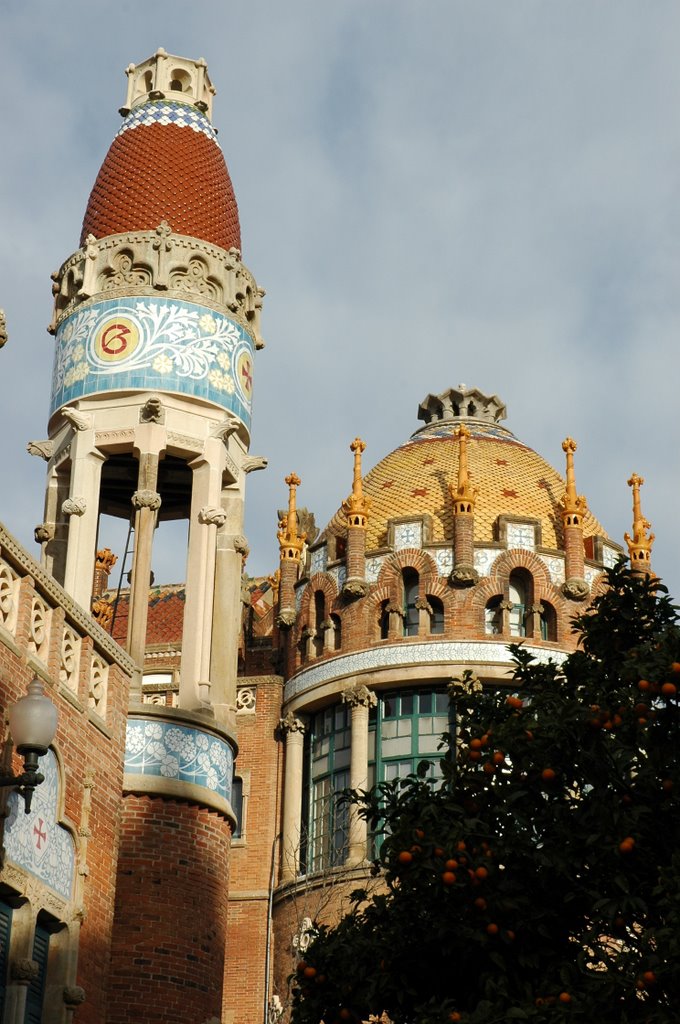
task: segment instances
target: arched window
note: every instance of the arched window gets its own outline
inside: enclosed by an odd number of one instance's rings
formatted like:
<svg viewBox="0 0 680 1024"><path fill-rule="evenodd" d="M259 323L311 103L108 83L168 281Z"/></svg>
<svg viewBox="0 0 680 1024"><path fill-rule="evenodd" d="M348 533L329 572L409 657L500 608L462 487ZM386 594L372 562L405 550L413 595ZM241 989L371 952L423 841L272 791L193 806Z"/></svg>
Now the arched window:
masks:
<svg viewBox="0 0 680 1024"><path fill-rule="evenodd" d="M541 639L549 641L557 641L557 616L554 608L550 603L543 601L541 607L540 619Z"/></svg>
<svg viewBox="0 0 680 1024"><path fill-rule="evenodd" d="M419 591L419 577L417 571L411 568L405 568L402 573L403 585L403 610L404 614L403 625L403 636L417 636L419 631L419 611L416 605Z"/></svg>
<svg viewBox="0 0 680 1024"><path fill-rule="evenodd" d="M380 639L387 639L389 634L389 614L388 610L389 601L386 600L380 603L378 618L378 627Z"/></svg>
<svg viewBox="0 0 680 1024"><path fill-rule="evenodd" d="M430 614L430 633L434 635L440 635L444 633L444 609L443 602L438 598L433 596L429 596L428 601L432 610Z"/></svg>
<svg viewBox="0 0 680 1024"><path fill-rule="evenodd" d="M496 595L487 602L485 609L485 633L491 635L502 634L502 622L501 595Z"/></svg>
<svg viewBox="0 0 680 1024"><path fill-rule="evenodd" d="M325 596L323 590L316 590L314 594L315 628L313 640L314 654L318 657L323 653L324 647L324 629L321 627L325 620Z"/></svg>
<svg viewBox="0 0 680 1024"><path fill-rule="evenodd" d="M341 620L338 615L332 614L331 618L333 633L333 641L332 648L337 651L341 649L342 641L342 629Z"/></svg>
<svg viewBox="0 0 680 1024"><path fill-rule="evenodd" d="M526 625L527 621L527 615L532 603L532 583L530 575L523 569L511 571L509 582L509 601L511 605L509 616L510 636L523 637L527 635Z"/></svg>
<svg viewBox="0 0 680 1024"><path fill-rule="evenodd" d="M350 744L351 732L349 707L344 703L319 712L312 717L308 734L309 780L306 849L303 849L307 872L314 872L341 865L348 854L348 808L346 804L338 804L338 794L349 785Z"/></svg>

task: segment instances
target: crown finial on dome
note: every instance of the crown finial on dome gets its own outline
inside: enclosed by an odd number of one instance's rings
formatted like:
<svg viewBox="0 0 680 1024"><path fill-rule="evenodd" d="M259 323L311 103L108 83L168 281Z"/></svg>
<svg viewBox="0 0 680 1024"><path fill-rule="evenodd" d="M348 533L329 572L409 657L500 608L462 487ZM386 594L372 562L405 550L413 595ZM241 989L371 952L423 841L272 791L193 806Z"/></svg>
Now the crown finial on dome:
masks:
<svg viewBox="0 0 680 1024"><path fill-rule="evenodd" d="M354 455L353 479L352 494L341 504L347 518L348 526L365 528L371 501L363 495L361 468L361 456L367 445L357 436L349 446Z"/></svg>
<svg viewBox="0 0 680 1024"><path fill-rule="evenodd" d="M631 567L635 571L649 573L651 568L651 550L656 536L652 533L647 533L651 525L641 512L640 488L644 483L644 479L634 472L628 481L628 485L632 488L633 496L633 533L632 538L627 532L623 535L628 547Z"/></svg>
<svg viewBox="0 0 680 1024"><path fill-rule="evenodd" d="M571 437L567 437L562 444L562 448L566 456L566 490L562 498L564 526L578 526L587 510L587 503L585 497L577 495L575 482L574 459L574 453L577 448L577 443Z"/></svg>
<svg viewBox="0 0 680 1024"><path fill-rule="evenodd" d="M159 48L153 55L137 65L131 64L125 69L128 81L125 105L119 111L124 117L135 107L152 100L166 99L195 106L210 119L212 115L212 100L216 91L207 73L207 64L203 58L195 60L169 54L163 48Z"/></svg>
<svg viewBox="0 0 680 1024"><path fill-rule="evenodd" d="M463 423L456 428L454 436L459 440L459 458L457 486L450 485L450 491L454 505L454 515L473 514L475 502L478 495L478 489L472 487L468 464L467 443L470 437L470 430Z"/></svg>
<svg viewBox="0 0 680 1024"><path fill-rule="evenodd" d="M288 513L281 518L277 535L279 543L281 560L286 560L299 562L306 537L304 532L298 533L296 502L296 490L302 481L295 473L291 473L284 479L289 488Z"/></svg>
<svg viewBox="0 0 680 1024"><path fill-rule="evenodd" d="M455 388L451 388L440 394L429 394L421 403L418 410L418 419L425 421L427 425L466 420L470 419L490 423L497 423L506 417L506 407L496 395L490 396L475 388L468 388L462 384Z"/></svg>

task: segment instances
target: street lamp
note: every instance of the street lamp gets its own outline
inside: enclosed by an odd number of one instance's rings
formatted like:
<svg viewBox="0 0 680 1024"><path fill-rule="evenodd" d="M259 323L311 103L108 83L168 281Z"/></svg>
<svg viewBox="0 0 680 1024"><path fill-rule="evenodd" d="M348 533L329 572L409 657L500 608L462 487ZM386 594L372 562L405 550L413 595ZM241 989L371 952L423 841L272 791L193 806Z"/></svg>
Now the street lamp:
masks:
<svg viewBox="0 0 680 1024"><path fill-rule="evenodd" d="M17 752L24 757L24 772L18 775L0 776L0 787L15 787L24 800L26 815L30 812L32 797L35 787L44 781L44 776L37 770L39 758L45 755L55 735L57 726L57 710L54 704L44 693L43 684L35 677L28 687L27 693L8 709L9 728Z"/></svg>

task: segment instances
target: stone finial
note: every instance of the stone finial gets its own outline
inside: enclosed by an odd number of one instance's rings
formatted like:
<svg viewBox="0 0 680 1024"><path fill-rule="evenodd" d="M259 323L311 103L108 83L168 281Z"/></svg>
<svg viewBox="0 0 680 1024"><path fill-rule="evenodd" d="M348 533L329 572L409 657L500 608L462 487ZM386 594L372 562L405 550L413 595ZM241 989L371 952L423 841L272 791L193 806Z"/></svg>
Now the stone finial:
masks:
<svg viewBox="0 0 680 1024"><path fill-rule="evenodd" d="M8 339L8 335L7 330L5 313L3 309L0 309L0 348L4 347Z"/></svg>
<svg viewBox="0 0 680 1024"><path fill-rule="evenodd" d="M366 527L368 514L370 507L370 499L364 496L362 487L361 464L361 456L367 445L357 436L349 446L354 455L352 494L342 503L342 508L346 516L349 527Z"/></svg>
<svg viewBox="0 0 680 1024"><path fill-rule="evenodd" d="M587 503L585 497L577 495L575 482L574 461L574 453L577 448L577 444L571 437L567 437L562 444L562 448L566 455L566 490L562 499L564 526L580 526L583 517L587 510Z"/></svg>
<svg viewBox="0 0 680 1024"><path fill-rule="evenodd" d="M272 590L274 604L278 601L280 582L281 576L280 569L277 569L273 574L267 577L267 581L270 585Z"/></svg>
<svg viewBox="0 0 680 1024"><path fill-rule="evenodd" d="M628 547L631 566L634 571L649 573L651 569L651 550L656 536L652 533L647 533L651 525L641 512L640 493L640 488L644 483L644 478L634 473L627 482L633 492L633 533L632 538L627 532L623 535Z"/></svg>
<svg viewBox="0 0 680 1024"><path fill-rule="evenodd" d="M478 495L478 489L472 487L468 463L467 443L470 437L470 430L462 424L456 428L454 436L458 439L459 449L458 479L456 486L450 485L449 489L454 505L454 515L473 514L476 499Z"/></svg>
<svg viewBox="0 0 680 1024"><path fill-rule="evenodd" d="M296 503L296 489L301 484L301 480L295 473L291 473L284 479L289 488L288 513L280 517L277 535L279 543L281 560L299 562L306 537L304 532L298 534Z"/></svg>
<svg viewBox="0 0 680 1024"><path fill-rule="evenodd" d="M463 383L456 388L450 388L439 395L429 394L421 403L418 410L418 419L423 420L428 425L471 419L492 423L497 423L506 417L506 408L497 395L489 396L476 388L468 388Z"/></svg>

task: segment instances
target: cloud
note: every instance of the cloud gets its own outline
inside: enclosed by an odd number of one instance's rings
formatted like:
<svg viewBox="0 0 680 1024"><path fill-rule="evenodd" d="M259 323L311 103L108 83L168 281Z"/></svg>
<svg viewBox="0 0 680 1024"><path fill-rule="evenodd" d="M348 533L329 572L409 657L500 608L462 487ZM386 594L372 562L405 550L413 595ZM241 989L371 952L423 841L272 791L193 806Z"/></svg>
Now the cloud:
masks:
<svg viewBox="0 0 680 1024"><path fill-rule="evenodd" d="M27 438L44 436L53 344L43 330L51 315L50 274L75 248L89 191L114 133L125 90L123 68L157 49L206 57L217 92L215 119L239 200L246 263L267 290L262 329L269 346L257 357L253 450L269 455L271 468L248 479L249 570L264 574L276 566L275 511L285 500L284 474L295 468L303 478L300 497L324 523L350 489L351 459L347 446L357 432L367 439L366 468L410 436L422 397L463 381L499 395L508 404L508 427L561 470L561 438L578 437L577 480L599 519L619 542L632 519L627 479L633 469L646 477L642 503L657 535L653 564L680 595L680 565L675 524L678 501L678 273L680 128L675 107L680 86L676 49L680 12L672 1L646 9L612 0L558 5L532 1L348 0L332 5L296 0L286 5L204 3L200 19L179 2L122 3L108 11L105 31L97 6L76 0L55 13L49 0L29 5L9 4L3 15L0 110L5 135L0 202L2 294L12 337L1 354L8 478L0 516L32 551L31 528L41 517L44 464L22 453Z"/></svg>

